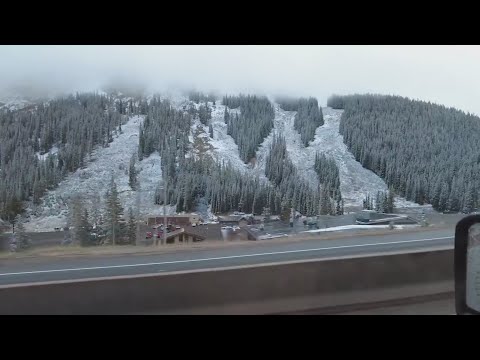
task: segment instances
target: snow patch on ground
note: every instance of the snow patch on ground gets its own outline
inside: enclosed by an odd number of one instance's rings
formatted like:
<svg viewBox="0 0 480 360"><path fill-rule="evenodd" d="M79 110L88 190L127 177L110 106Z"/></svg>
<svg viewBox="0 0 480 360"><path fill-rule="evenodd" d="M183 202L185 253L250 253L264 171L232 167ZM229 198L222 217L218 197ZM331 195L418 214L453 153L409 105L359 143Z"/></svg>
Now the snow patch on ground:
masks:
<svg viewBox="0 0 480 360"><path fill-rule="evenodd" d="M369 229L382 229L389 228L389 225L343 225L345 226L340 226L321 229L316 229L312 230L302 231L302 233L316 233L322 232L341 231L346 230ZM421 225L394 225L395 230L396 229L401 229L418 227Z"/></svg>
<svg viewBox="0 0 480 360"><path fill-rule="evenodd" d="M419 204L409 201L404 198L399 197L395 197L395 207L398 208L408 208L415 209L420 212L424 211L428 211L429 212L434 211L432 205L430 204L419 205Z"/></svg>
<svg viewBox="0 0 480 360"><path fill-rule="evenodd" d="M38 159L42 161L46 160L49 155L53 155L57 154L59 150L58 147L54 146L49 150L49 152L44 154L40 154L40 152L37 152L36 155Z"/></svg>
<svg viewBox="0 0 480 360"><path fill-rule="evenodd" d="M199 215L205 223L215 223L218 221L218 217L213 214L211 210L211 205L208 205L208 204L205 198L201 198L203 199L200 199L195 209L195 213Z"/></svg>

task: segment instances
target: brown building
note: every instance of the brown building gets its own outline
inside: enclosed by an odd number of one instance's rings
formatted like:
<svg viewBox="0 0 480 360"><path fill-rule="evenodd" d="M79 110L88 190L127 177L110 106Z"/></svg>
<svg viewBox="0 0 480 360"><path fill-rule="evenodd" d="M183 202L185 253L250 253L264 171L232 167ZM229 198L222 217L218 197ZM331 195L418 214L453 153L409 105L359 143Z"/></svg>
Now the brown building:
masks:
<svg viewBox="0 0 480 360"><path fill-rule="evenodd" d="M202 221L201 220L200 216L195 214L190 214L186 215L167 215L167 223L172 225L185 226L190 225L194 223L196 224ZM147 225L150 226L159 225L164 223L164 216L157 216L155 217L148 217L147 221Z"/></svg>

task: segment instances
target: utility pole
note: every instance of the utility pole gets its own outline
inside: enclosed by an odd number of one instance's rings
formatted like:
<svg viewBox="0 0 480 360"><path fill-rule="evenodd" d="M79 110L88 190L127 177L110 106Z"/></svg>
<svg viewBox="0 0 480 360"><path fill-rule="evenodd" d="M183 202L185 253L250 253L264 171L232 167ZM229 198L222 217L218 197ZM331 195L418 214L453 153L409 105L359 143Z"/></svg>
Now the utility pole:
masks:
<svg viewBox="0 0 480 360"><path fill-rule="evenodd" d="M137 246L140 240L140 214L141 194L141 186L139 182L137 182L137 188L136 207L136 244Z"/></svg>
<svg viewBox="0 0 480 360"><path fill-rule="evenodd" d="M112 209L111 207L112 213L112 219L111 217L112 225L112 245L115 245L115 227L117 219L116 208L116 207L112 202ZM114 178L114 172L113 170L111 171L112 175L112 186L113 188ZM112 191L112 189L109 190Z"/></svg>
<svg viewBox="0 0 480 360"><path fill-rule="evenodd" d="M113 220L112 223L112 245L115 245L115 221L116 217L115 215L115 219L111 219Z"/></svg>
<svg viewBox="0 0 480 360"><path fill-rule="evenodd" d="M163 232L162 245L163 245L167 243L167 217L166 212L167 192L167 173L165 170L164 181L164 205L163 203L164 221ZM165 169L166 171L166 167L165 165Z"/></svg>

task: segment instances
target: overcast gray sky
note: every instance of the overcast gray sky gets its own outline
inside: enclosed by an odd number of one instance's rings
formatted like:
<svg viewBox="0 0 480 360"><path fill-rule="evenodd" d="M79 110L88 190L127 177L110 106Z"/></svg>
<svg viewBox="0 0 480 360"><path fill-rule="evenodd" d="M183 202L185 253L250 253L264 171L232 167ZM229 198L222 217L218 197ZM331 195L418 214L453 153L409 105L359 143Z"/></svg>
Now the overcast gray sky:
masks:
<svg viewBox="0 0 480 360"><path fill-rule="evenodd" d="M52 91L92 90L109 81L126 82L161 90L170 86L183 86L194 87L200 90L216 90L220 92L255 92L273 94L281 93L303 96L316 96L323 106L330 94L371 93L393 94L430 101L480 114L480 46L241 46L0 46L0 90L11 88L42 92L46 89Z"/></svg>

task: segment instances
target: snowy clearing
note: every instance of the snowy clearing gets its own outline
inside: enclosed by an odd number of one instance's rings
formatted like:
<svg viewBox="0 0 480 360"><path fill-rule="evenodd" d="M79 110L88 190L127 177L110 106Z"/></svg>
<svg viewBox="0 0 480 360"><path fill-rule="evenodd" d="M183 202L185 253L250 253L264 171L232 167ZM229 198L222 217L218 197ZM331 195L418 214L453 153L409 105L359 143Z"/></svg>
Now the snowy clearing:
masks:
<svg viewBox="0 0 480 360"><path fill-rule="evenodd" d="M287 150L291 159L306 179L316 179L316 174L313 170L316 152L322 153L333 158L335 160L340 172L340 187L345 204L345 206L362 206L362 202L367 194L375 194L379 191L386 191L388 188L384 180L371 171L365 168L356 160L343 141L343 137L339 132L339 128L340 120L343 110L336 110L326 107L322 109L324 117L324 124L316 129L314 140L310 142L308 147L305 147L301 141L299 133L293 127L295 112L287 112L277 108L279 116L278 122L279 126L277 126L277 117L275 129L279 129L285 137L287 142ZM400 207L418 207L419 205L401 198L395 198L395 206Z"/></svg>
<svg viewBox="0 0 480 360"><path fill-rule="evenodd" d="M57 154L59 149L55 146L53 146L49 151L49 152L44 154L40 154L40 152L38 152L35 154L39 160L43 161L46 160L49 155L53 155Z"/></svg>
<svg viewBox="0 0 480 360"><path fill-rule="evenodd" d="M329 108L322 108L325 124L317 128L314 139L307 148L302 143L300 135L294 128L295 111L284 111L275 103L275 112L274 129L264 140L256 154L256 162L254 170L257 174L264 174L266 161L274 135L277 134L285 137L288 155L302 176L313 185L317 184L317 176L314 170L315 152L323 153L335 159L340 171L340 188L346 206L361 206L366 193L374 194L378 191L386 191L387 187L384 181L372 172L364 168L356 161L343 142L343 138L339 133L339 124L342 111Z"/></svg>
<svg viewBox="0 0 480 360"><path fill-rule="evenodd" d="M231 163L234 168L240 171L245 172L249 170L248 165L243 162L240 157L239 154L238 146L230 135L227 135L227 125L224 120L225 105L217 105L213 108L212 106L212 119L211 119L213 130L213 139L209 138L210 144L214 147L213 154L214 159L219 162ZM227 109L232 116L240 112L239 109ZM208 127L205 127L207 131L208 134Z"/></svg>
<svg viewBox="0 0 480 360"><path fill-rule="evenodd" d="M32 216L25 225L26 231L51 231L55 227L61 227L66 225L66 215L68 211L68 203L71 197L76 194L81 194L89 211L94 208L104 208L104 195L109 187L112 175L114 176L122 203L126 213L129 207L135 208L138 193L141 215L163 215L163 206L155 205L153 201L155 190L161 180L160 156L156 153L136 164L141 190L138 192L132 191L128 183L128 170L130 158L137 150L139 130L139 125L143 120L143 116L135 116L130 118L126 124L122 126L123 133L116 136L108 148L98 148L93 151L86 168L77 170L60 183L56 190L50 191L43 197L41 205L35 208L31 206L26 213ZM174 207L167 207L167 213L172 214L174 211Z"/></svg>

